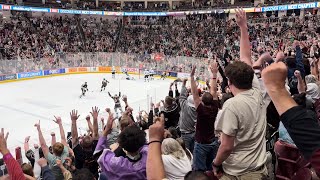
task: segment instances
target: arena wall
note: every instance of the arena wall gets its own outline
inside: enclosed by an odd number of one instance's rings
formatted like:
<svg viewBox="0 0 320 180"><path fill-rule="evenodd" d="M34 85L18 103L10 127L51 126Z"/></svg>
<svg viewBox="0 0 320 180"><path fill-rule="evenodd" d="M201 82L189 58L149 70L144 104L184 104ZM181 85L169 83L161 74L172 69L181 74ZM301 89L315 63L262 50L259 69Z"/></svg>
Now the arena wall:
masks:
<svg viewBox="0 0 320 180"><path fill-rule="evenodd" d="M10 74L0 75L0 83L4 83L20 81L41 78L45 78L55 76L67 75L76 74L97 73L111 73L112 68L111 66L108 66L104 67L74 67L66 68L52 69L35 71L27 72L23 72L14 74ZM190 76L190 74L188 73L177 72L169 71L168 77L173 79L180 78L186 78ZM140 75L141 70L138 68L125 68L127 69L129 74L138 75ZM116 72L117 74L122 73L122 68L118 66L116 68ZM161 75L164 71L155 71L157 75Z"/></svg>

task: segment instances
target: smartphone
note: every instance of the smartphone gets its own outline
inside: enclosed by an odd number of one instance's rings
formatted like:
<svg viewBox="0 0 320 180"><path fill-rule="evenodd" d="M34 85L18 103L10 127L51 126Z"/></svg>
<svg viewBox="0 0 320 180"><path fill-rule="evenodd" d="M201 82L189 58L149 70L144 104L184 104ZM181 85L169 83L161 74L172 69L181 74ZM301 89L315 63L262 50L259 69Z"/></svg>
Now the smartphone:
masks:
<svg viewBox="0 0 320 180"><path fill-rule="evenodd" d="M8 173L6 165L4 163L3 159L0 159L0 177L7 175Z"/></svg>

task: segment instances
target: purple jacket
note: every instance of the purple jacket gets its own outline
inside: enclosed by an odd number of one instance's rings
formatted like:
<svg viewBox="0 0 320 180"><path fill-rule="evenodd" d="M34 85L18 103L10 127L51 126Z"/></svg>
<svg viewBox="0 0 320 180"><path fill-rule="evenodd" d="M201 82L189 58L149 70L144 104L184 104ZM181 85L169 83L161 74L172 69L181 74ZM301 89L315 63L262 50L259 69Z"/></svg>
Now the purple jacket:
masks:
<svg viewBox="0 0 320 180"><path fill-rule="evenodd" d="M139 161L135 162L131 162L128 158L122 157L116 157L114 153L110 149L106 149L105 146L107 143L107 138L105 137L100 137L95 152L97 152L103 150L103 152L99 158L98 163L103 171L109 179L115 180L119 179L141 180L146 179L146 165L148 149L148 146L143 146L140 151L141 155L141 159Z"/></svg>

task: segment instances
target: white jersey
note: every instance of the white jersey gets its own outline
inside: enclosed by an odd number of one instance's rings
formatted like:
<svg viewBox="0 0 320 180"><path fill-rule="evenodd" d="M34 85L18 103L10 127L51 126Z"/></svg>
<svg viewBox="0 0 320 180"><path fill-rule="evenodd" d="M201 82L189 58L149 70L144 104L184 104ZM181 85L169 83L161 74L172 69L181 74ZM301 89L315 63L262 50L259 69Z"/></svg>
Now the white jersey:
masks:
<svg viewBox="0 0 320 180"><path fill-rule="evenodd" d="M149 73L150 75L154 75L155 74L154 70L150 70Z"/></svg>
<svg viewBox="0 0 320 180"><path fill-rule="evenodd" d="M115 67L112 67L112 72L115 72Z"/></svg>
<svg viewBox="0 0 320 180"><path fill-rule="evenodd" d="M149 71L147 70L145 70L144 73L144 75L149 75Z"/></svg>

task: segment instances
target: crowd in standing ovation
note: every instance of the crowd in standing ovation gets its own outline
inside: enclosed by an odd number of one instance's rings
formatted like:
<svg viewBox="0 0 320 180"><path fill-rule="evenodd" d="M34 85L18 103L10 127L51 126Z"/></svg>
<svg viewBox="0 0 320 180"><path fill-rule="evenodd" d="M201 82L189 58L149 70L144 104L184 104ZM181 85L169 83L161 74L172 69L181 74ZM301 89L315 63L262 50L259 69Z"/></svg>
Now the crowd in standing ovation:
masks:
<svg viewBox="0 0 320 180"><path fill-rule="evenodd" d="M301 27L303 31L288 30L281 35L291 37L297 34L304 37L299 41L290 39L277 41L278 33L270 34L267 42L265 38L258 42L267 28L258 31L248 25L246 13L240 9L236 11L236 20L228 25L228 33L239 32L235 34L228 34L225 39L225 46L220 48L223 55L217 53L212 55L204 66L204 71L208 71L207 86L201 89L195 75L197 70L195 65L190 67L190 79L176 79L171 85L167 96L159 103L151 103L151 112L140 112L136 119L132 115L133 110L130 106L129 99L124 96L125 110L120 117L114 115L110 108L106 108L109 117L101 117L99 107L92 107L91 116L86 117L89 130L88 134L79 137L77 123L79 116L77 110L70 111L70 120L63 120L56 115L54 121L59 127L61 139L59 143L53 133L50 145L44 140L40 120L34 127L38 133L39 143L32 148L28 147L29 137L25 139L25 152L30 163L20 165L8 150L7 145L9 135L2 128L0 134L0 150L8 170L8 177L15 180L26 179L79 179L83 180L102 179L221 179L225 180L244 179L270 179L285 175L267 166L274 163L269 159L276 156L279 162L284 161L276 148L268 152L267 145L271 133L279 131L278 147L289 146L298 150L307 165L298 168L287 178L293 178L299 175L298 171L302 169L316 177L320 174L320 150L319 101L320 97L319 80L319 56L318 34L309 26ZM135 48L135 51L156 49L174 55L184 48L173 48L179 41L184 42L193 55L199 53L207 42L210 48L210 38L203 42L206 34L198 34L196 27L200 26L204 32L213 28L204 20L199 25L181 21L170 30L176 33L176 38L170 38L169 32L159 28L154 28L155 38L162 38L150 47L150 36L138 37L143 41L131 40L123 50ZM24 39L31 46L42 42L39 36L23 36L12 43L19 47ZM72 123L70 139L66 137L62 121L68 121ZM88 32L89 23L83 26L88 37L98 40L101 35L97 32ZM125 36L130 36L130 31L144 32L146 29L128 26L124 31ZM72 32L73 28L63 23L73 23L73 21L66 22L57 20L52 23L60 22L61 30ZM40 33L47 32L42 20L35 20L33 24L39 24ZM115 31L109 29L105 40L112 42ZM54 29L52 39L64 37L58 29ZM108 49L109 43L96 41L96 46ZM22 34L27 32L10 29L2 32ZM64 41L58 41L61 49L66 48ZM102 123L103 130L99 130L98 123ZM165 48L159 42L169 44ZM11 52L21 54L23 50ZM176 85L182 81L181 89ZM203 56L208 58L208 51ZM305 23L307 20L295 23ZM91 23L98 27L98 23ZM78 37L70 33L73 38ZM70 46L71 49L78 46ZM256 44L252 41L257 40Z"/></svg>

